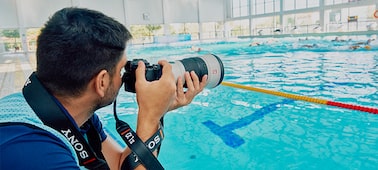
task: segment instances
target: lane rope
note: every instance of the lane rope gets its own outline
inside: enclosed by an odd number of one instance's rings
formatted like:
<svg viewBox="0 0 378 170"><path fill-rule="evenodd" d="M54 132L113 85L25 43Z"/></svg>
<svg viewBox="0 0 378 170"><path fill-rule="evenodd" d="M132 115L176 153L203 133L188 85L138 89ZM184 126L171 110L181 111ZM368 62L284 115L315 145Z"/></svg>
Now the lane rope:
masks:
<svg viewBox="0 0 378 170"><path fill-rule="evenodd" d="M346 109L354 110L371 113L374 114L378 114L378 109L369 107L361 106L352 104L348 104L339 102L332 101L321 99L314 98L305 96L292 94L288 93L270 90L255 87L236 84L228 82L222 82L221 85L237 88L242 89L264 93L272 95L279 96L296 100L306 101L312 103L321 104L323 105L334 106Z"/></svg>

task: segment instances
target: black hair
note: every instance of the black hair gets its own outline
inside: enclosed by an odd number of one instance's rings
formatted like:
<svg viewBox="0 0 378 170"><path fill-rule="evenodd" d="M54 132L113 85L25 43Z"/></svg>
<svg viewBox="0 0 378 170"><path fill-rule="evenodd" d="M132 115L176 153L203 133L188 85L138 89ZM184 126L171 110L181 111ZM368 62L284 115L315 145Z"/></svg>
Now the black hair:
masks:
<svg viewBox="0 0 378 170"><path fill-rule="evenodd" d="M125 51L127 41L132 37L129 31L122 24L100 12L88 9L71 7L59 10L50 18L42 29L37 41L37 75L46 88L54 94L65 95L80 95L91 79L102 70L106 70L113 76L117 64L122 57Z"/></svg>

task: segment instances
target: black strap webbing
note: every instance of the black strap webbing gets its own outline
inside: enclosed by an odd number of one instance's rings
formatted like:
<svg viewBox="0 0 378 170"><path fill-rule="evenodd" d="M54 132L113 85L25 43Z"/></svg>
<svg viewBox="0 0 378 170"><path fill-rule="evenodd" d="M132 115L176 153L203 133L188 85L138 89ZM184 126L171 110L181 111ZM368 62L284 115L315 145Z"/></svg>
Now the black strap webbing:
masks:
<svg viewBox="0 0 378 170"><path fill-rule="evenodd" d="M132 151L139 159L146 169L151 170L164 170L164 169L160 163L150 150L147 147L143 142L131 128L126 122L117 119L116 123L116 127L117 131L121 136L128 146Z"/></svg>
<svg viewBox="0 0 378 170"><path fill-rule="evenodd" d="M88 144L83 136L80 132L72 123L55 102L51 97L51 96L48 92L39 81L34 72L29 78L25 84L22 91L24 96L26 100L33 110L42 121L46 125L58 131L64 135L74 148L79 160L80 165L85 167L89 169L109 169L107 162L99 158Z"/></svg>

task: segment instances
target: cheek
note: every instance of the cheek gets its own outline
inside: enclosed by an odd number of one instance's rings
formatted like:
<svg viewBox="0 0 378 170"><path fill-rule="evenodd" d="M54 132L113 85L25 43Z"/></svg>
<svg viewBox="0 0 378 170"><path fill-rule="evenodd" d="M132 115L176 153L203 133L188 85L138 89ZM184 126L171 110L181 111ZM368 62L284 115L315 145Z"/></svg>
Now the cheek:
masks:
<svg viewBox="0 0 378 170"><path fill-rule="evenodd" d="M117 86L117 88L120 88L122 84L122 78L116 78L115 83Z"/></svg>

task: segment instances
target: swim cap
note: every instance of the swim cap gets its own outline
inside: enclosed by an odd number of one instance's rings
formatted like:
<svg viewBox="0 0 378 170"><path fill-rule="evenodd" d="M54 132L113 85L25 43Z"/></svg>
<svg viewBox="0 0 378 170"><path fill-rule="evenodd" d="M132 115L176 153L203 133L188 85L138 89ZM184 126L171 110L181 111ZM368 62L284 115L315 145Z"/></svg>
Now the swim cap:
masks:
<svg viewBox="0 0 378 170"><path fill-rule="evenodd" d="M371 47L368 45L367 44L364 48L367 50L371 50Z"/></svg>

